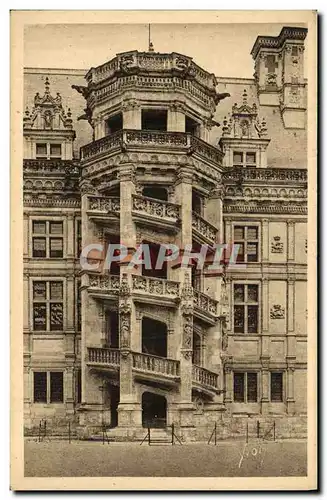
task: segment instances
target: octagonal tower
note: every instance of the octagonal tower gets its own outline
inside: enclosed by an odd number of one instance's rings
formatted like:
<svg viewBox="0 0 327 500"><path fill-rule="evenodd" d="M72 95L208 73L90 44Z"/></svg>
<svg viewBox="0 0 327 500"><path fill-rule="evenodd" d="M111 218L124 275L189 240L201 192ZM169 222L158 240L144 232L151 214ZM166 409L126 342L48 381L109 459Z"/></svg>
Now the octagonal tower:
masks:
<svg viewBox="0 0 327 500"><path fill-rule="evenodd" d="M106 426L115 427L133 435L143 432L141 427L175 425L183 434L190 434L197 418L197 424L205 427L212 419L213 412L223 412L223 382L221 356L224 344L222 337L223 310L220 302L222 275L220 271L208 273L208 259L203 269L197 269L193 262L186 268L181 265L186 248L199 253L202 244L212 248L223 241L222 210L222 188L223 152L208 143L210 128L219 125L213 118L218 102L229 95L217 93L215 76L196 65L190 57L176 53L165 53L129 51L118 55L110 61L96 68L91 68L86 76L87 87L72 86L86 98L85 115L79 118L87 119L93 128L94 141L81 149L82 245L101 244L105 251L93 261L94 267L82 272L82 394L81 421L82 425L102 422ZM140 244L147 243L152 264L156 261L163 245L176 245L179 249L179 257L167 263L160 269L147 269L144 264L131 266L130 262ZM108 270L103 266L104 252L120 243L127 247L127 256Z"/></svg>

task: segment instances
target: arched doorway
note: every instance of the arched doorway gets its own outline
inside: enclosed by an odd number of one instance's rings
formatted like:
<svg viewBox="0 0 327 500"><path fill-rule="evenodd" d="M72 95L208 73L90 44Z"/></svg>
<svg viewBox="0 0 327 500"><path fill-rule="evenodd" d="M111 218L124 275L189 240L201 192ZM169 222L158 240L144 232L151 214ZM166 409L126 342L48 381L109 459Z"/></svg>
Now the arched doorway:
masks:
<svg viewBox="0 0 327 500"><path fill-rule="evenodd" d="M167 406L166 397L149 392L144 392L142 396L142 423L143 427L165 427L167 422Z"/></svg>
<svg viewBox="0 0 327 500"><path fill-rule="evenodd" d="M142 353L150 354L162 357L167 357L167 325L162 322L148 318L142 318Z"/></svg>

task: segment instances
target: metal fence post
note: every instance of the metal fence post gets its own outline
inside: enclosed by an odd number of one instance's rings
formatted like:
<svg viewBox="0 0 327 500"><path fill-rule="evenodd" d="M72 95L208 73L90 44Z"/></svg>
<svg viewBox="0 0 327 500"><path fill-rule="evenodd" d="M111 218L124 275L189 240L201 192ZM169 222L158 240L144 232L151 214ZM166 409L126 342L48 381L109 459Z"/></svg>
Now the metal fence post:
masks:
<svg viewBox="0 0 327 500"><path fill-rule="evenodd" d="M257 421L257 438L261 437L260 436L260 423L258 419Z"/></svg>
<svg viewBox="0 0 327 500"><path fill-rule="evenodd" d="M171 444L174 445L174 423L172 423L172 439Z"/></svg>
<svg viewBox="0 0 327 500"><path fill-rule="evenodd" d="M246 432L246 443L248 443L248 421L247 419Z"/></svg>
<svg viewBox="0 0 327 500"><path fill-rule="evenodd" d="M215 422L214 435L215 439L214 440L215 447L217 443L217 422Z"/></svg>
<svg viewBox="0 0 327 500"><path fill-rule="evenodd" d="M69 445L71 442L71 424L69 420L68 425L68 431L69 441Z"/></svg>
<svg viewBox="0 0 327 500"><path fill-rule="evenodd" d="M151 440L150 431L150 427L148 427L148 441L149 447L151 444Z"/></svg>
<svg viewBox="0 0 327 500"><path fill-rule="evenodd" d="M276 435L276 431L275 426L276 428L275 424L275 420L274 419L273 432L274 440L275 442Z"/></svg>

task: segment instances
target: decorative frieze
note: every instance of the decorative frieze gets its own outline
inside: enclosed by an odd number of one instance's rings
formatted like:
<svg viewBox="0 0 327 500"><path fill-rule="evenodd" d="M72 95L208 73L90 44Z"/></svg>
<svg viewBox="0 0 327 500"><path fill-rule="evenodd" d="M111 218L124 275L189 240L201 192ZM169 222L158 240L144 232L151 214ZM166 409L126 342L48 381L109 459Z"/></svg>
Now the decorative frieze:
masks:
<svg viewBox="0 0 327 500"><path fill-rule="evenodd" d="M275 304L275 305L272 306L270 310L270 318L273 319L285 319L285 309L283 306Z"/></svg>
<svg viewBox="0 0 327 500"><path fill-rule="evenodd" d="M281 213L290 214L290 213L294 214L307 215L307 204L291 203L292 202L286 203L287 202L277 203L249 202L245 202L239 203L224 204L223 209L224 213L262 213L279 214Z"/></svg>
<svg viewBox="0 0 327 500"><path fill-rule="evenodd" d="M300 182L307 182L307 169L271 168L245 168L235 167L237 168L232 168L223 173L223 179L225 182L230 180L234 180L238 182L251 181L263 180L264 181L279 181Z"/></svg>
<svg viewBox="0 0 327 500"><path fill-rule="evenodd" d="M111 293L118 294L120 290L120 280L119 276L113 275L95 275L89 274L89 288L103 290L105 290Z"/></svg>

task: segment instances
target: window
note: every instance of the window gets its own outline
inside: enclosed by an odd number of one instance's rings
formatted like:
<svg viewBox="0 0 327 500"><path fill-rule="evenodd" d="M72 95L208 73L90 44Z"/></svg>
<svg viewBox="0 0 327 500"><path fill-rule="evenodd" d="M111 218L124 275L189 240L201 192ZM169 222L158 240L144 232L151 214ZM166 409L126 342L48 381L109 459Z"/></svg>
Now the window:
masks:
<svg viewBox="0 0 327 500"><path fill-rule="evenodd" d="M64 401L63 378L63 372L58 371L54 372L34 372L34 403L61 403Z"/></svg>
<svg viewBox="0 0 327 500"><path fill-rule="evenodd" d="M257 373L253 372L244 373L242 372L234 372L234 402L257 402L258 397L257 390Z"/></svg>
<svg viewBox="0 0 327 500"><path fill-rule="evenodd" d="M240 263L245 262L249 263L252 262L258 262L258 246L259 242L258 235L258 226L234 226L234 244L238 246L238 252L236 261Z"/></svg>
<svg viewBox="0 0 327 500"><path fill-rule="evenodd" d="M76 374L76 386L75 399L76 403L81 403L81 385L82 387L81 380L81 369L79 369L75 372Z"/></svg>
<svg viewBox="0 0 327 500"><path fill-rule="evenodd" d="M123 126L123 119L122 112L111 117L106 121L107 135L109 135L121 130L122 130Z"/></svg>
<svg viewBox="0 0 327 500"><path fill-rule="evenodd" d="M34 331L63 331L63 285L62 281L33 281L33 327Z"/></svg>
<svg viewBox="0 0 327 500"><path fill-rule="evenodd" d="M60 143L37 143L36 146L36 158L45 159L54 159L58 158L61 159L62 157L62 148Z"/></svg>
<svg viewBox="0 0 327 500"><path fill-rule="evenodd" d="M199 134L199 123L187 116L185 118L185 129L186 133L190 133L192 135L197 137Z"/></svg>
<svg viewBox="0 0 327 500"><path fill-rule="evenodd" d="M34 258L63 258L63 222L61 221L56 222L52 221L32 221L32 253Z"/></svg>
<svg viewBox="0 0 327 500"><path fill-rule="evenodd" d="M256 167L256 152L240 152L234 151L233 154L233 166L236 167Z"/></svg>
<svg viewBox="0 0 327 500"><path fill-rule="evenodd" d="M234 283L234 333L258 333L258 285L252 285L238 284Z"/></svg>
<svg viewBox="0 0 327 500"><path fill-rule="evenodd" d="M270 383L271 401L274 402L282 402L283 400L283 373L281 372L271 372Z"/></svg>
<svg viewBox="0 0 327 500"><path fill-rule="evenodd" d="M165 131L167 130L167 110L162 110L156 109L158 110L142 110L142 130Z"/></svg>
<svg viewBox="0 0 327 500"><path fill-rule="evenodd" d="M79 218L76 222L76 257L79 259L82 251L82 228L81 221Z"/></svg>
<svg viewBox="0 0 327 500"><path fill-rule="evenodd" d="M76 304L77 324L77 331L81 332L81 292L80 288L81 286L81 282L82 281L78 280L76 282Z"/></svg>
<svg viewBox="0 0 327 500"><path fill-rule="evenodd" d="M39 403L46 403L47 401L47 373L45 372L34 372L34 402Z"/></svg>
<svg viewBox="0 0 327 500"><path fill-rule="evenodd" d="M143 196L149 197L157 199L164 201L168 201L168 193L166 188L159 186L147 186L143 188L142 193Z"/></svg>

